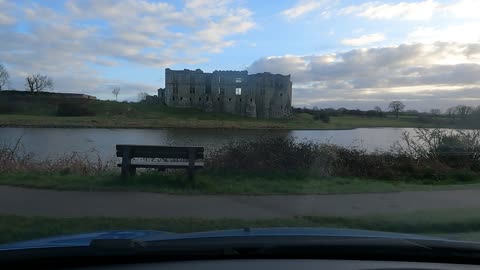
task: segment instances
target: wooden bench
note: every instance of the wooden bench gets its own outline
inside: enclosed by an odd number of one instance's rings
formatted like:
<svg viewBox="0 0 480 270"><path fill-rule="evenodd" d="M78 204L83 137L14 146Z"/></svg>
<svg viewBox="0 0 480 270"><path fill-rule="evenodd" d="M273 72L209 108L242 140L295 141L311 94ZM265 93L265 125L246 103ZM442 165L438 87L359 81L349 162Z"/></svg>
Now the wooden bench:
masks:
<svg viewBox="0 0 480 270"><path fill-rule="evenodd" d="M159 170L172 169L187 169L189 179L193 179L196 168L197 169L204 168L204 163L198 160L204 160L204 147L186 147L164 146L136 145L116 145L116 153L117 157L122 157L122 163L118 164L118 167L121 167L121 175L124 177L132 176L136 174L136 168L155 168ZM132 162L132 158L142 158L163 159L159 162L136 161Z"/></svg>

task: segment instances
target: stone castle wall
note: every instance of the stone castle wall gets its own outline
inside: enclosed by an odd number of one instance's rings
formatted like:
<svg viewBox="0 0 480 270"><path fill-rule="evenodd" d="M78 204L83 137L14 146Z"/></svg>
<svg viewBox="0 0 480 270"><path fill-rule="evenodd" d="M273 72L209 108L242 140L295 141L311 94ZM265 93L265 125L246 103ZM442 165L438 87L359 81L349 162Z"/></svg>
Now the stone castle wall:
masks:
<svg viewBox="0 0 480 270"><path fill-rule="evenodd" d="M249 75L247 71L215 71L212 73L205 73L199 69L195 70L172 70L167 68L165 71L165 89L159 89L159 97L162 103L168 106L179 107L190 107L203 109L207 111L213 111L230 113L255 118L265 119L274 118L281 118L287 116L291 113L292 85L289 74L288 76L268 73L262 73Z"/></svg>

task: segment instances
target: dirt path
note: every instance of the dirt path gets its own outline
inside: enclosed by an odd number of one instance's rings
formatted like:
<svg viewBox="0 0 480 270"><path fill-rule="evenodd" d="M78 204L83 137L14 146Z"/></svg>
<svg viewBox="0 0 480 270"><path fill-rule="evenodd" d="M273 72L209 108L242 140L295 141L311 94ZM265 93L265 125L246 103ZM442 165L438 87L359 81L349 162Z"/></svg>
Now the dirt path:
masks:
<svg viewBox="0 0 480 270"><path fill-rule="evenodd" d="M348 217L375 214L392 214L423 210L450 209L480 207L480 190L460 190L357 194L329 195L274 195L270 196L198 195L168 195L155 193L133 192L94 192L45 190L0 186L0 214L11 214L29 216L72 217L95 216L124 217L162 217L166 218L179 217L214 218L243 218L247 219L289 217L310 215L315 216L341 216Z"/></svg>

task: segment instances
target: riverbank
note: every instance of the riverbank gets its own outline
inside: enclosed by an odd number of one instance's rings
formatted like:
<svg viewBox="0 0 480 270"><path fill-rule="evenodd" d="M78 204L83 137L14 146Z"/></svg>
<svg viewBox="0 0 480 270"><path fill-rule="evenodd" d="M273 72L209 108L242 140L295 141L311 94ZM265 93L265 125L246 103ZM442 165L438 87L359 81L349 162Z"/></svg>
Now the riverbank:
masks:
<svg viewBox="0 0 480 270"><path fill-rule="evenodd" d="M173 174L169 175L152 173L124 179L116 173L90 176L79 175L24 173L7 174L3 172L0 176L0 185L45 189L60 190L89 191L136 191L168 194L195 195L203 194L212 195L288 195L311 194L343 194L417 191L480 189L480 179L471 179L463 183L454 178L436 181L429 179L418 179L406 181L373 179L350 177L313 177L297 178L293 176L272 176L268 177L256 176L226 176L212 175L199 173L193 183L188 181L183 174Z"/></svg>
<svg viewBox="0 0 480 270"><path fill-rule="evenodd" d="M478 230L480 226L480 209L463 209L415 212L399 215L373 215L353 218L337 217L304 216L292 218L258 219L233 219L165 218L122 218L100 217L65 218L35 217L28 217L9 215L0 215L0 243L4 243L65 234L71 234L97 231L120 230L130 230L137 229L166 231L182 233L213 230L251 228L280 227L320 227L362 229L438 236L452 239L472 241L480 241L480 234Z"/></svg>
<svg viewBox="0 0 480 270"><path fill-rule="evenodd" d="M47 99L14 100L2 106L0 101L0 127L37 127L60 128L178 128L245 129L283 129L288 130L295 129L299 130L334 129L349 129L367 127L432 127L453 128L457 124L450 119L440 116L431 117L426 119L410 115L401 115L399 119L389 114L381 114L384 116L336 115L329 116L329 121L323 121L308 113L295 113L287 119L274 119L264 120L247 118L231 114L210 112L189 108L174 108L162 106L158 104L126 103L107 101L86 101L69 104L63 106ZM72 111L59 111L59 108L72 108Z"/></svg>
<svg viewBox="0 0 480 270"><path fill-rule="evenodd" d="M295 130L336 130L362 128L380 128L384 127L413 128L417 127L434 128L453 128L456 126L448 123L440 124L433 124L421 123L411 118L405 118L395 119L391 117L379 118L373 118L354 116L349 116L331 117L330 123L324 123L320 121L314 121L311 115L300 114L294 115L291 119L275 120L256 120L243 118L235 120L224 120L168 117L167 118L114 116L108 117L100 116L68 117L4 114L0 116L0 127L23 127L46 128L110 128L143 129L181 128L204 129L272 129Z"/></svg>

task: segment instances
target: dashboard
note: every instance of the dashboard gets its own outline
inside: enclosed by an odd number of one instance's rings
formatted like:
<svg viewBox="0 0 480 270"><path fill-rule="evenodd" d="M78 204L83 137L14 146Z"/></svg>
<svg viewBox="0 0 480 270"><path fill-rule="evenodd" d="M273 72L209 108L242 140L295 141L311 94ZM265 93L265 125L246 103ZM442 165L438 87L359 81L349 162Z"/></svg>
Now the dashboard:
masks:
<svg viewBox="0 0 480 270"><path fill-rule="evenodd" d="M403 269L418 270L428 270L467 269L480 269L480 266L476 265L451 264L439 263L413 262L379 261L334 260L313 260L297 259L293 260L289 259L252 259L248 260L211 260L193 261L171 262L153 263L103 266L83 268L78 269L100 269L104 270L119 269L125 270L132 269L151 270L149 269L189 270L193 269L200 270L222 270L226 269L231 270L264 270L268 269L283 270L319 270L323 269L354 270L399 270Z"/></svg>

